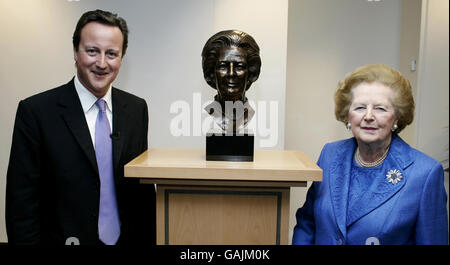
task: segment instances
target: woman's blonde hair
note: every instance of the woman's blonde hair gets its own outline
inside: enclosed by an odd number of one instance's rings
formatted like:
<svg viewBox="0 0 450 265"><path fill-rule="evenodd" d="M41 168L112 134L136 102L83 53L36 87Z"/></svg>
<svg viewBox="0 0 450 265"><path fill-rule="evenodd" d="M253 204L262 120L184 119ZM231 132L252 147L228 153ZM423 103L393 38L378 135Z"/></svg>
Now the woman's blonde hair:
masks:
<svg viewBox="0 0 450 265"><path fill-rule="evenodd" d="M353 99L353 88L364 82L369 83L378 82L383 84L392 89L394 96L391 100L395 110L396 119L398 119L397 127L398 125L397 133L404 129L408 125L413 122L415 105L409 80L402 75L402 74L388 66L383 64L370 64L358 68L346 75L345 79L339 82L337 90L334 95L335 107L335 115L337 120L347 125L349 109Z"/></svg>

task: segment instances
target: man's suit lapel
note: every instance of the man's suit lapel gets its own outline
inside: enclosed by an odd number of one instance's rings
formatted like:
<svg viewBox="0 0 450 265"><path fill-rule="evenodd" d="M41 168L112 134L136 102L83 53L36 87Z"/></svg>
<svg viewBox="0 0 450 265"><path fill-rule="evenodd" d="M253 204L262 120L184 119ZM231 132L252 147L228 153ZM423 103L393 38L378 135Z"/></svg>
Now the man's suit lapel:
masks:
<svg viewBox="0 0 450 265"><path fill-rule="evenodd" d="M74 84L74 78L68 83L66 85L66 90L62 93L60 97L59 104L62 109L61 114L67 125L73 134L75 138L79 144L84 153L87 157L94 170L98 173L97 161L96 160L95 152L92 141L88 126L86 120L78 95L76 92Z"/></svg>
<svg viewBox="0 0 450 265"><path fill-rule="evenodd" d="M413 163L410 153L410 147L402 140L397 135L393 135L393 137L388 155L383 164L383 175L378 176L373 182L368 191L364 193L360 200L350 209L349 216L349 226L358 220L383 204L404 187L408 176L405 175L404 170ZM397 170L401 175L400 181L394 184L388 181L386 176L390 170Z"/></svg>
<svg viewBox="0 0 450 265"><path fill-rule="evenodd" d="M113 155L114 171L120 170L120 159L124 142L128 133L127 129L127 125L131 120L131 118L127 111L127 103L118 95L118 91L116 88L112 88L112 94L113 116L113 129L112 131ZM117 177L117 174L114 175Z"/></svg>
<svg viewBox="0 0 450 265"><path fill-rule="evenodd" d="M349 139L349 140L341 142L340 146L338 146L336 151L335 158L330 173L330 181L331 199L333 206L335 216L337 225L339 229L344 237L346 236L346 225L347 203L348 192L349 186L349 182L351 170L351 164L355 147L355 143L354 139Z"/></svg>

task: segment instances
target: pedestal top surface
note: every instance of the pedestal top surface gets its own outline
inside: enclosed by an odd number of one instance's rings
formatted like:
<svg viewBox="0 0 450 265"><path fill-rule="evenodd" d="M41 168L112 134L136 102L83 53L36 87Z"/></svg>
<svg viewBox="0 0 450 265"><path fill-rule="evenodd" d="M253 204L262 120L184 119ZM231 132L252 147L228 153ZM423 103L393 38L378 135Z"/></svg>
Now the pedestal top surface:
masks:
<svg viewBox="0 0 450 265"><path fill-rule="evenodd" d="M157 179L187 179L210 180L232 180L255 181L322 181L322 171L307 155L300 151L290 150L254 150L254 162L206 161L206 156L205 149L179 148L151 148L143 153L125 166L125 177L131 177Z"/></svg>

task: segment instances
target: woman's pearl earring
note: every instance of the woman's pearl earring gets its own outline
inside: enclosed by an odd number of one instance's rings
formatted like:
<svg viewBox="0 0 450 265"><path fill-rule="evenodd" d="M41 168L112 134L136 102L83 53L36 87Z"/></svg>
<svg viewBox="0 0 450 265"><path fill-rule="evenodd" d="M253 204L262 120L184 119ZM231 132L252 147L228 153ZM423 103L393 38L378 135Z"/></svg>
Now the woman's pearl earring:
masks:
<svg viewBox="0 0 450 265"><path fill-rule="evenodd" d="M392 132L394 132L398 129L398 125L396 124L395 123L391 129Z"/></svg>
<svg viewBox="0 0 450 265"><path fill-rule="evenodd" d="M351 124L349 121L346 125L346 128L349 130L351 130Z"/></svg>

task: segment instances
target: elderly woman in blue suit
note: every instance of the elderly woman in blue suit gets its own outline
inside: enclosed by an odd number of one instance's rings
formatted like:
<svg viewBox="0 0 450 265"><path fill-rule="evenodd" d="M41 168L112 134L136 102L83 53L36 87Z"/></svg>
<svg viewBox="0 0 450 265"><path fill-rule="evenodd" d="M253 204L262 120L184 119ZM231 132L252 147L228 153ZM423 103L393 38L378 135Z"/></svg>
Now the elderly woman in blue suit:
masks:
<svg viewBox="0 0 450 265"><path fill-rule="evenodd" d="M444 186L444 174L442 166L434 159L411 147L398 136L399 132L412 122L414 111L414 102L409 81L398 72L385 65L378 64L361 67L349 74L339 84L335 96L335 113L337 120L343 122L355 137L325 145L317 163L323 170L323 181L313 183L308 191L305 204L296 212L297 224L294 229L292 244L324 244L328 245L343 244L412 244L448 244L448 219L446 207L447 196Z"/></svg>

